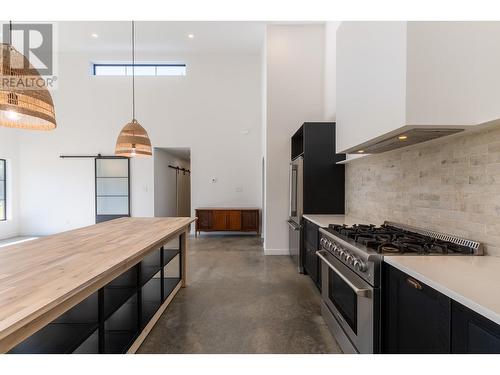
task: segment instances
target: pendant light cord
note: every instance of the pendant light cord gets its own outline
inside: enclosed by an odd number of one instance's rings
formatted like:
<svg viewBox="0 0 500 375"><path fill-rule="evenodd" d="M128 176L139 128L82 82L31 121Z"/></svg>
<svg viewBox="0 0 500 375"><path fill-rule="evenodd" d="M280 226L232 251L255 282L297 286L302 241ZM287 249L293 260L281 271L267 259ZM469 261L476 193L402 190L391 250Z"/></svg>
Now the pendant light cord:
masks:
<svg viewBox="0 0 500 375"><path fill-rule="evenodd" d="M12 21L9 21L9 43L12 47Z"/></svg>
<svg viewBox="0 0 500 375"><path fill-rule="evenodd" d="M133 20L132 22L132 74L132 81L133 91L132 95L133 113L132 119L135 120L135 24Z"/></svg>

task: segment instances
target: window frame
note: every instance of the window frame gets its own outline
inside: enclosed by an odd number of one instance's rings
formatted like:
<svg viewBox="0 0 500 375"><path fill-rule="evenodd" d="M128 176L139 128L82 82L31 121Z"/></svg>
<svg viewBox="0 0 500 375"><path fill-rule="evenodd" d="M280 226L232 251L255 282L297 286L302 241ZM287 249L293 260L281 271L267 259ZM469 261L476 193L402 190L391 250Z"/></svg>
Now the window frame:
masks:
<svg viewBox="0 0 500 375"><path fill-rule="evenodd" d="M102 76L108 76L104 74L100 75L96 74L98 70L95 68L102 67L125 67L125 75L108 75L111 76L128 77L127 72L126 74L126 69L132 67L155 67L155 75L142 75L148 77L168 77L185 76L186 74L187 65L184 63L134 63L136 64L128 63L92 63L92 75L97 77ZM186 73L182 75L157 75L158 67L183 67Z"/></svg>
<svg viewBox="0 0 500 375"><path fill-rule="evenodd" d="M0 183L3 183L3 188L4 194L3 199L0 199L0 201L4 200L4 217L0 217L0 222L7 221L7 171L7 163L6 159L1 159L0 157L0 164L3 164L4 173L4 177L3 181L1 180L0 179Z"/></svg>

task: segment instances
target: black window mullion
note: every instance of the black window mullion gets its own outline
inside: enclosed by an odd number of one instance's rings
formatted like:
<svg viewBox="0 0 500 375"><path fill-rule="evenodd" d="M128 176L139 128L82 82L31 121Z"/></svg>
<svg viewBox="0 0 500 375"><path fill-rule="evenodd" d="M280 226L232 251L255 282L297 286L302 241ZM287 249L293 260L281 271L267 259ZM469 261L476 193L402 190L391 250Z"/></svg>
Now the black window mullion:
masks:
<svg viewBox="0 0 500 375"><path fill-rule="evenodd" d="M3 171L3 179L0 180L0 184L4 185L3 186L3 196L0 196L0 202L3 202L4 211L2 215L1 217L0 215L0 221L6 221L7 217L7 179L6 160L4 159L0 159L0 167Z"/></svg>
<svg viewBox="0 0 500 375"><path fill-rule="evenodd" d="M136 67L154 67L154 74L150 76L158 76L158 67L182 67L186 68L186 63L169 63L147 64L143 64L139 63L135 64L125 63L119 64L121 63L113 64L114 63L106 64L97 63L93 64L92 71L94 76L99 76L97 68L102 67L121 67L125 68L125 77L127 74L127 68ZM102 74L105 75L107 74Z"/></svg>

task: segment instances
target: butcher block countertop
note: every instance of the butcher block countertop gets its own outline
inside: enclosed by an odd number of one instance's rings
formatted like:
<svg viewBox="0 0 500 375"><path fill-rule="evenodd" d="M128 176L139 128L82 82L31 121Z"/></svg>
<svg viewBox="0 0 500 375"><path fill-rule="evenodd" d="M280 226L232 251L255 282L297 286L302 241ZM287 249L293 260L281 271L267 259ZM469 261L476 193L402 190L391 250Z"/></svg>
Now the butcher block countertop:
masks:
<svg viewBox="0 0 500 375"><path fill-rule="evenodd" d="M136 264L150 251L161 246L171 238L184 232L195 219L186 217L172 218L131 218L127 217L53 235L31 241L0 248L0 352L4 352L35 332Z"/></svg>

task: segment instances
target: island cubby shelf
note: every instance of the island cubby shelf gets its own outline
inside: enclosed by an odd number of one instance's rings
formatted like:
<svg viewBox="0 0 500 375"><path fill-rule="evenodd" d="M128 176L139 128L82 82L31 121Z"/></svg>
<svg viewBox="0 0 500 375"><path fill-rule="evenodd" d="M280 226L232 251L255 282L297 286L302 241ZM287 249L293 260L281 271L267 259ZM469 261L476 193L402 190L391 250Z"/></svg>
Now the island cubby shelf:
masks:
<svg viewBox="0 0 500 375"><path fill-rule="evenodd" d="M114 354L126 353L172 293L177 291L183 279L183 262L181 254L182 240L179 236L179 249L168 249L163 247L151 251L138 263L123 273L38 331L10 350L9 353L41 354L60 354L64 353L87 354L97 354L101 353Z"/></svg>

